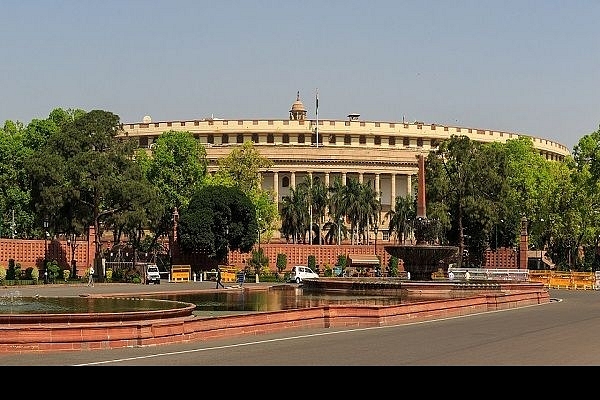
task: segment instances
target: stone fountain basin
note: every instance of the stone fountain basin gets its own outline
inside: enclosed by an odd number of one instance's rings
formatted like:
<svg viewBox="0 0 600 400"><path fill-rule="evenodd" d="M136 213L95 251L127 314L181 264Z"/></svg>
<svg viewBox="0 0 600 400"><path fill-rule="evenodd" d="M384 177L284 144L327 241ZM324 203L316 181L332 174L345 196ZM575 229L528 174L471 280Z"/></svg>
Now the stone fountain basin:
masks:
<svg viewBox="0 0 600 400"><path fill-rule="evenodd" d="M403 261L405 271L411 272L411 279L420 279L431 280L431 273L435 272L440 268L447 269L447 261L456 256L458 252L458 247L454 246L431 245L421 244L415 245L390 245L384 246L385 251L392 256L394 256Z"/></svg>
<svg viewBox="0 0 600 400"><path fill-rule="evenodd" d="M186 302L132 297L89 297L85 296L73 297L49 297L37 296L35 297L14 297L9 301L5 298L0 301L0 324L32 324L55 323L77 323L116 322L173 318L191 316L197 305Z"/></svg>

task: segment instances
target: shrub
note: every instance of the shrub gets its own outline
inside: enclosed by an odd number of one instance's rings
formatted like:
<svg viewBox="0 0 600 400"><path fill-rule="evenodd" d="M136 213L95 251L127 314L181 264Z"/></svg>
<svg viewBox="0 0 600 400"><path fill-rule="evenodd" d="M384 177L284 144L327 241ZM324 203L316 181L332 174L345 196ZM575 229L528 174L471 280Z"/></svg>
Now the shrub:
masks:
<svg viewBox="0 0 600 400"><path fill-rule="evenodd" d="M268 266L269 258L264 254L264 250L261 248L257 251L252 251L252 255L250 259L247 260L248 265L255 270L255 274L260 274L263 269Z"/></svg>
<svg viewBox="0 0 600 400"><path fill-rule="evenodd" d="M28 267L25 271L25 279L30 279L37 282L39 279L39 271L37 267Z"/></svg>
<svg viewBox="0 0 600 400"><path fill-rule="evenodd" d="M0 266L0 283L4 283L5 279L6 281L7 272L6 268L2 266Z"/></svg>
<svg viewBox="0 0 600 400"><path fill-rule="evenodd" d="M283 272L287 267L287 255L282 253L278 253L280 254L277 254L276 266L279 273Z"/></svg>
<svg viewBox="0 0 600 400"><path fill-rule="evenodd" d="M316 264L316 256L314 255L309 255L308 258L307 262L307 266L313 270L314 271L318 273L318 270Z"/></svg>
<svg viewBox="0 0 600 400"><path fill-rule="evenodd" d="M63 277L65 282L67 282L70 276L71 271L69 269L66 269L62 270Z"/></svg>
<svg viewBox="0 0 600 400"><path fill-rule="evenodd" d="M56 260L52 260L54 261L49 262L46 264L46 268L48 271L48 279L53 282L54 282L59 275L59 273L61 269Z"/></svg>
<svg viewBox="0 0 600 400"><path fill-rule="evenodd" d="M340 266L343 270L346 267L347 263L347 257L345 254L342 254L338 255L338 260L336 265Z"/></svg>
<svg viewBox="0 0 600 400"><path fill-rule="evenodd" d="M392 256L389 260L388 265L388 275L392 277L394 277L398 276L398 267L399 261L397 257L396 256Z"/></svg>
<svg viewBox="0 0 600 400"><path fill-rule="evenodd" d="M9 259L8 267L6 275L6 279L9 280L13 280L18 279L16 272L15 260L13 259Z"/></svg>

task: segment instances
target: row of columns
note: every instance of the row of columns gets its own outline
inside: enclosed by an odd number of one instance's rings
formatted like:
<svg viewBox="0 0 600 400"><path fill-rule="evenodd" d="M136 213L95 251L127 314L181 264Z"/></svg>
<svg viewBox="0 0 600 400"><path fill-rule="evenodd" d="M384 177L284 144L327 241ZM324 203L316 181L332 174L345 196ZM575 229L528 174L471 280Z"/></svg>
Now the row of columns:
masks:
<svg viewBox="0 0 600 400"><path fill-rule="evenodd" d="M397 173L391 173L391 186L390 201L391 209L393 210L395 206L396 192L396 181ZM275 193L275 197L279 200L279 171L273 171L273 189ZM381 173L375 173L375 190L379 197L380 189L380 179ZM296 187L296 171L289 171L290 175L290 187ZM325 182L325 186L329 188L330 182L330 172L324 172ZM347 179L347 172L342 172L341 175L343 185L346 185ZM407 193L412 193L411 179L407 179ZM359 182L363 184L364 172L359 172ZM312 176L315 171L307 171L312 180Z"/></svg>

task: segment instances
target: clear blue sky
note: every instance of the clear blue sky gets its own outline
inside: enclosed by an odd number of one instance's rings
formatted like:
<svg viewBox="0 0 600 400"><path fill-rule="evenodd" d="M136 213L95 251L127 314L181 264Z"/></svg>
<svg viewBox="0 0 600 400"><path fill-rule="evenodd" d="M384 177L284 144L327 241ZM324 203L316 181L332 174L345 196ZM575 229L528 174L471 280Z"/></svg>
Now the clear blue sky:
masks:
<svg viewBox="0 0 600 400"><path fill-rule="evenodd" d="M597 130L600 122L600 0L419 0L361 1L213 0L2 0L0 7L0 125L6 120L28 123L35 118L45 119L54 108L102 109L117 114L124 123L140 122L145 114L155 121L199 119L212 116L229 119L287 119L298 90L312 120L315 116L315 91L319 92L319 119L345 119L349 113L360 113L363 120L422 122L520 133L559 141L571 150L581 137Z"/></svg>

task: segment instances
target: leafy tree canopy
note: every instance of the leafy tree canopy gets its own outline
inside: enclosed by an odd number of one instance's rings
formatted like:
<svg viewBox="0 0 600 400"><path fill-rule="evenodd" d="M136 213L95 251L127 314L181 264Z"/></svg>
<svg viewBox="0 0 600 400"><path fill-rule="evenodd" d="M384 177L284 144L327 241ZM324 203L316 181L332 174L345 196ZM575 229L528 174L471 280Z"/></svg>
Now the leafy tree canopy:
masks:
<svg viewBox="0 0 600 400"><path fill-rule="evenodd" d="M188 206L181 210L178 228L179 243L184 251L206 253L210 257L217 260L224 260L229 250L239 250L247 253L252 249L257 239L258 229L255 208L250 199L238 187L218 186L205 186L198 190L193 196Z"/></svg>

